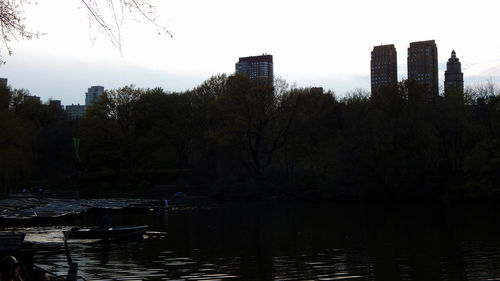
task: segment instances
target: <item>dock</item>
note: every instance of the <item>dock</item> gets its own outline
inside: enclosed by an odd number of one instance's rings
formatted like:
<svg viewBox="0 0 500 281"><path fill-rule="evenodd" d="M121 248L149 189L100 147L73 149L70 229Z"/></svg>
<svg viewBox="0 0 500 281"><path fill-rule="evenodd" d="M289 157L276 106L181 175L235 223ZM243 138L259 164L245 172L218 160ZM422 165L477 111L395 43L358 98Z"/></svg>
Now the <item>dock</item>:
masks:
<svg viewBox="0 0 500 281"><path fill-rule="evenodd" d="M0 221L18 223L30 223L35 222L44 223L48 223L71 218L72 216L81 214L95 209L108 211L129 209L138 210L149 210L156 202L152 200L140 199L66 199L48 198L26 197L10 198L0 199Z"/></svg>

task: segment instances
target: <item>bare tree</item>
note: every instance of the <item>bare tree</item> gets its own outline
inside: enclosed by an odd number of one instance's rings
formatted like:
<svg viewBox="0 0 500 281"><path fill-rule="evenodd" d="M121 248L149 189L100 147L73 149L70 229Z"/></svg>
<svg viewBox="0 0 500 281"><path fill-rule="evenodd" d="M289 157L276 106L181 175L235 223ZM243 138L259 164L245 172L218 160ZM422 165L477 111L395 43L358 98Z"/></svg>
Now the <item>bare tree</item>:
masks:
<svg viewBox="0 0 500 281"><path fill-rule="evenodd" d="M121 53L122 49L121 28L124 22L128 17L139 21L145 21L153 26L158 34L172 37L172 33L164 26L158 23L159 21L155 6L148 0L80 0L88 12L90 28L97 28L97 34L104 33L110 41ZM13 38L14 40L23 39L28 40L41 35L41 32L29 30L24 23L25 19L23 16L23 7L27 5L35 5L38 3L28 0L0 0L0 25L1 39L8 54L12 55L12 50L9 43Z"/></svg>
<svg viewBox="0 0 500 281"><path fill-rule="evenodd" d="M28 30L24 24L24 19L22 16L22 8L23 4L31 4L25 0L0 0L0 24L2 40L7 51L10 56L12 51L8 43L13 39L30 39L34 36L38 36L40 34L37 32L32 32Z"/></svg>
<svg viewBox="0 0 500 281"><path fill-rule="evenodd" d="M122 47L121 34L121 27L124 20L129 16L139 21L143 20L150 24L155 28L157 33L161 35L167 35L172 37L172 33L164 26L158 23L159 20L156 11L156 7L152 4L150 0L80 0L89 12L89 22L92 27L97 27L98 30L103 32L109 39L111 43L121 51Z"/></svg>

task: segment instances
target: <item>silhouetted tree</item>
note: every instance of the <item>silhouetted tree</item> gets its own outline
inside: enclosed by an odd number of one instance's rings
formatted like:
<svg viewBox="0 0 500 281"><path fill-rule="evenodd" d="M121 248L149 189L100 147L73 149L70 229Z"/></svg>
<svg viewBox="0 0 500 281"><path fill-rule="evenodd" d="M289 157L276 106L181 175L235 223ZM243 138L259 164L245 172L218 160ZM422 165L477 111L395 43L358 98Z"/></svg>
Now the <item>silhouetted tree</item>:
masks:
<svg viewBox="0 0 500 281"><path fill-rule="evenodd" d="M156 166L162 161L163 168L173 168L178 169L180 175L188 165L195 141L196 134L199 134L201 121L197 119L196 112L191 102L190 95L186 93L182 94L167 94L157 91L153 91L143 96L137 104L134 119L134 134L136 139L141 145L135 145L137 157L141 157L144 152L144 144L149 144L151 147L145 150L156 155L151 155L152 159L158 160Z"/></svg>
<svg viewBox="0 0 500 281"><path fill-rule="evenodd" d="M341 196L383 199L410 199L436 200L445 195L469 198L498 198L500 193L500 91L492 84L481 85L462 92L448 91L436 100L426 100L424 88L414 81L408 80L381 88L373 96L358 88L339 101L332 92L306 88L290 88L284 80L253 80L241 75L218 75L210 78L194 89L180 93L166 93L162 88L140 89L129 86L105 92L88 110L79 123L80 146L84 169L76 169L83 173L85 179L99 181L110 175L109 179L132 183L194 183L210 193L252 198L267 193L276 196ZM44 182L68 182L77 165L71 141L75 133L76 122L65 119L61 110L38 102L25 90L0 89L0 190L5 193L9 188Z"/></svg>
<svg viewBox="0 0 500 281"><path fill-rule="evenodd" d="M282 144L287 128L279 125L278 121L282 112L279 99L275 92L275 88L272 82L264 79L260 80L251 80L243 75L237 74L228 78L226 89L217 99L210 113L212 120L217 124L211 134L221 145L232 147L231 151L239 155L244 167L253 175L261 175L263 168L271 164L273 154Z"/></svg>
<svg viewBox="0 0 500 281"><path fill-rule="evenodd" d="M126 86L115 90L105 91L88 109L80 125L81 149L89 168L105 167L115 171L119 171L133 167L132 148L132 129L133 122L132 118L136 103L144 93L144 90L135 88L134 86Z"/></svg>
<svg viewBox="0 0 500 281"><path fill-rule="evenodd" d="M500 183L500 97L500 91L491 81L483 85L480 85L466 89L466 96L471 97L470 108L472 112L466 135L469 139L466 153L464 157L464 171L467 178L465 185L466 189L465 194L472 197L481 197L492 198L492 196L500 197L500 191L498 187Z"/></svg>
<svg viewBox="0 0 500 281"><path fill-rule="evenodd" d="M217 157L216 143L211 136L212 129L218 125L212 123L209 117L212 105L213 107L218 97L226 91L228 77L224 74L218 74L220 75L213 76L191 91L187 93L190 97L192 106L199 128L197 138L195 145L199 154L199 160L206 171L209 171L210 177L217 173L214 169L218 166L215 163Z"/></svg>
<svg viewBox="0 0 500 281"><path fill-rule="evenodd" d="M340 128L340 106L333 93L330 92L324 93L312 90L308 88L302 89L292 89L283 96L282 101L283 111L290 124L287 141L284 146L282 156L285 163L285 167L290 181L296 181L300 182L306 180L311 183L319 182L326 177L330 177L335 174L336 160L338 159L336 142L338 141L338 135Z"/></svg>
<svg viewBox="0 0 500 281"><path fill-rule="evenodd" d="M16 117L14 113L9 111L0 111L0 190L3 192L8 192L8 189L23 187L30 179L33 168L32 162L33 160L32 147L29 141L30 140L23 124L22 120Z"/></svg>

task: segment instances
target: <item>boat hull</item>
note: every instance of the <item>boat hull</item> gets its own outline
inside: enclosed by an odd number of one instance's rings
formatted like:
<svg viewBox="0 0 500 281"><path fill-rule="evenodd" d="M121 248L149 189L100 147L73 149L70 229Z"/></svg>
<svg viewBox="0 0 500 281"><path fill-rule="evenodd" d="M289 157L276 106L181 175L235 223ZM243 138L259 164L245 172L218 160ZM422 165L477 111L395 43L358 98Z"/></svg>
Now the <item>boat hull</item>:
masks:
<svg viewBox="0 0 500 281"><path fill-rule="evenodd" d="M137 237L141 237L146 231L148 227L147 225L141 225L139 226L126 226L106 228L74 228L67 232L67 237L71 239L120 239Z"/></svg>

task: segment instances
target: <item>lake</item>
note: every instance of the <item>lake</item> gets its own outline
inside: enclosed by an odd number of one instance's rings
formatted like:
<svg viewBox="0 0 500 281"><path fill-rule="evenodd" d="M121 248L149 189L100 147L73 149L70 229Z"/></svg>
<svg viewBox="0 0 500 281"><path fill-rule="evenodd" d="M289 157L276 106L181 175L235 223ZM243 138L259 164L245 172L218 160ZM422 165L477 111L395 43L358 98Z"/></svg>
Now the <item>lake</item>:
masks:
<svg viewBox="0 0 500 281"><path fill-rule="evenodd" d="M113 225L148 224L150 229L144 239L139 241L114 243L70 241L71 256L79 265L79 274L90 280L382 280L500 280L500 229L499 208L488 205L452 206L416 205L374 206L370 205L329 203L313 204L284 204L242 205L235 207L188 209L162 213L154 212L138 214L130 213L111 213ZM35 261L44 267L58 273L66 273L66 260L61 230L69 229L71 225L17 228L26 232L26 247L36 249ZM104 213L92 212L71 223L78 225L97 225Z"/></svg>

